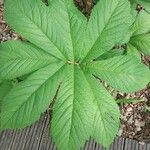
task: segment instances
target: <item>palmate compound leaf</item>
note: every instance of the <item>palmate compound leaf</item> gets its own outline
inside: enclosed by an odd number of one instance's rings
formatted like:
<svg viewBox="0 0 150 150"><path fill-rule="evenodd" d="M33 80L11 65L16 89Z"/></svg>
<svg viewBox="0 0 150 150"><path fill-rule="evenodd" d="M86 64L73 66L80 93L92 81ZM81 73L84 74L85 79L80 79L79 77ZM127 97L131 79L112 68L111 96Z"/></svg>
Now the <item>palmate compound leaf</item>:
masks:
<svg viewBox="0 0 150 150"><path fill-rule="evenodd" d="M4 98L2 102L0 130L11 128L19 128L27 126L34 122L39 118L41 113L45 111L50 105L59 85L58 94L54 104L51 130L52 136L59 150L74 150L79 149L90 136L106 147L111 143L117 132L119 124L119 111L113 99L92 75L98 67L99 75L110 84L113 80L120 84L115 88L125 91L131 92L144 87L148 82L149 73L148 69L137 60L132 60L125 56L119 56L99 61L95 63L91 60L97 58L102 54L109 50L119 42L127 31L130 25L130 6L128 0L100 0L94 8L89 21L77 10L71 1L67 0L49 0L49 6L45 6L40 0L6 0L5 5L5 16L6 20L13 29L32 43L41 53L46 52L48 57L54 56L58 61L41 66L35 69L29 70L25 67L25 70L20 66L21 71L12 66L11 72L13 77L18 77L28 73L31 73L25 80L17 84ZM100 71L106 70L110 67L114 68L118 74L114 74L109 70L104 73ZM11 50L15 49L17 53L21 54L21 50L14 44ZM127 79L128 71L130 71L133 80ZM5 68L5 71L9 72L9 68ZM30 54L34 61L33 54ZM121 69L124 73L119 73ZM128 80L128 85L124 82ZM3 53L7 56L3 49ZM113 87L116 82L113 82ZM7 60L11 58L10 55ZM118 75L118 81L116 79Z"/></svg>

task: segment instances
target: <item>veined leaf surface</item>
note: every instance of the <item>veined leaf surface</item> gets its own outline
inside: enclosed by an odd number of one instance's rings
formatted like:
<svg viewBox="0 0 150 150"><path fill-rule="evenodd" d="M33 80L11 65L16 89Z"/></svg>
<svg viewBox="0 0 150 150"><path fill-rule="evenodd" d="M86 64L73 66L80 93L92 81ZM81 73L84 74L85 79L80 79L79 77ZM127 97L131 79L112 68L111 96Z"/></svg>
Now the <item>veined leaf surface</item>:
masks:
<svg viewBox="0 0 150 150"><path fill-rule="evenodd" d="M31 75L24 81L21 82L10 91L4 98L2 102L1 113L1 119L0 130L11 128L14 128L25 127L36 121L40 116L49 106L54 96L59 85L62 81L61 76L62 76L62 72L60 72L63 65L62 63L58 62L53 64L52 64L40 69Z"/></svg>
<svg viewBox="0 0 150 150"><path fill-rule="evenodd" d="M111 59L99 61L94 61L88 64L87 66L87 70L93 74L97 76L102 80L106 81L109 84L116 89L120 91L129 93L137 91L145 87L145 84L149 82L150 78L150 72L148 67L147 67L138 60L137 57L131 56L120 56L111 58Z"/></svg>
<svg viewBox="0 0 150 150"><path fill-rule="evenodd" d="M137 49L146 55L150 55L150 33L146 34L143 34L135 36L132 37L130 41L130 43L134 45L136 48L137 46Z"/></svg>
<svg viewBox="0 0 150 150"><path fill-rule="evenodd" d="M12 79L26 74L30 73L51 63L56 62L56 59L52 56L31 44L26 42L14 41L8 41L6 42L5 42L0 45L0 78L3 79Z"/></svg>
<svg viewBox="0 0 150 150"><path fill-rule="evenodd" d="M94 8L93 10L87 26L86 35L85 45L84 49L82 53L82 57L84 57L84 61L91 60L99 56L109 50L114 46L120 42L125 35L131 23L131 19L130 8L129 2L126 0L100 0Z"/></svg>

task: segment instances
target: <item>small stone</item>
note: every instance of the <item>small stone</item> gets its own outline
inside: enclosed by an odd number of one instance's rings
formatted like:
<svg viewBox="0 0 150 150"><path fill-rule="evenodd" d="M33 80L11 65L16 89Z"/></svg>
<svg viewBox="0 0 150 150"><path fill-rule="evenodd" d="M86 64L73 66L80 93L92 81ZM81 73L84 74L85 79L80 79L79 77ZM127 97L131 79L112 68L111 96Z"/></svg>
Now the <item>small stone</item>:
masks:
<svg viewBox="0 0 150 150"><path fill-rule="evenodd" d="M127 107L127 111L130 112L133 110L130 106L128 109Z"/></svg>
<svg viewBox="0 0 150 150"><path fill-rule="evenodd" d="M138 143L141 145L145 145L145 142L142 141Z"/></svg>
<svg viewBox="0 0 150 150"><path fill-rule="evenodd" d="M118 133L118 136L121 136L123 132L123 129L120 129Z"/></svg>
<svg viewBox="0 0 150 150"><path fill-rule="evenodd" d="M143 121L135 120L135 126L140 127L141 127L145 126L145 122Z"/></svg>
<svg viewBox="0 0 150 150"><path fill-rule="evenodd" d="M137 127L136 129L137 131L141 131L142 130L141 127Z"/></svg>

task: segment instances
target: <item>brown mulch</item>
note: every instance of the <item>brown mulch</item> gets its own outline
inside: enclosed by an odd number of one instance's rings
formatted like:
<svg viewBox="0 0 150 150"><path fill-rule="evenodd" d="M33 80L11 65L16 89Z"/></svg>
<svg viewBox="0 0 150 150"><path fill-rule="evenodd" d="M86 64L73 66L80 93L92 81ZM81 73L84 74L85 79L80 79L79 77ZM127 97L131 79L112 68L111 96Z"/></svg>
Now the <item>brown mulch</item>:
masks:
<svg viewBox="0 0 150 150"><path fill-rule="evenodd" d="M121 114L121 128L119 132L119 134L123 136L123 137L127 137L138 140L138 141L143 142L150 142L150 113L146 108L150 103L150 86L148 86L145 89L130 95L124 94L124 97L129 98L133 98L142 99L140 98L144 99L144 102L142 102L131 104L125 104L120 106Z"/></svg>
<svg viewBox="0 0 150 150"><path fill-rule="evenodd" d="M116 95L116 98L131 98L144 99L144 102L141 102L133 104L122 104L120 105L121 117L121 126L118 135L125 137L127 137L138 140L141 144L144 142L150 142L150 111L149 113L146 109L146 106L150 106L150 86L147 86L146 88L138 92L131 94L119 93L119 91ZM16 39L16 40L20 38L14 31L10 29L10 28L6 23L3 18L3 9L4 9L2 4L0 4L0 42L6 41L12 39ZM91 13L91 9L93 6L92 0L76 0L75 4L76 4L81 11L87 16ZM150 57L146 56L143 56L142 59L145 64L149 66L150 66Z"/></svg>

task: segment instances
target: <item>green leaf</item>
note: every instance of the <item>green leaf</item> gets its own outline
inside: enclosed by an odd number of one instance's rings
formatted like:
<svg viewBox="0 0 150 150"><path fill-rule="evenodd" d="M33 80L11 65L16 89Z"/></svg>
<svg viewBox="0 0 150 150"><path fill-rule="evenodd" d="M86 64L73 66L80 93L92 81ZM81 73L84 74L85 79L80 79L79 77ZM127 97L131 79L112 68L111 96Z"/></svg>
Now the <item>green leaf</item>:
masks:
<svg viewBox="0 0 150 150"><path fill-rule="evenodd" d="M135 25L135 22L139 13L138 12L136 9L137 5L134 1L130 1L131 5L131 26L130 27L123 38L120 42L121 46L123 44L127 44L130 40L131 36L132 36L134 31L134 27L132 27L134 23Z"/></svg>
<svg viewBox="0 0 150 150"><path fill-rule="evenodd" d="M58 87L61 81L60 74L62 77L62 63L57 62L57 63L52 64L47 66L47 67L40 69L28 77L25 81L21 82L14 87L3 100L0 114L1 118L0 119L1 123L0 126L0 130L2 130L10 128L20 128L25 127L31 124L37 120L40 116L49 106L51 102L53 97L54 97Z"/></svg>
<svg viewBox="0 0 150 150"><path fill-rule="evenodd" d="M80 12L79 11L75 6L73 0L59 0L57 1L53 0L49 0L49 8L56 6L55 7L57 8L59 5L60 7L64 6L64 9L67 14L66 20L68 23L68 29L67 29L70 34L70 37L66 40L69 40L72 45L72 50L73 54L72 58L70 57L68 57L69 61L71 59L77 59L78 51L79 51L81 46L83 45L82 40L84 32L84 28L86 27L87 22L87 18ZM70 51L68 48L68 52L70 55ZM64 17L65 16L61 17L64 18ZM66 44L65 42L64 45Z"/></svg>
<svg viewBox="0 0 150 150"><path fill-rule="evenodd" d="M81 53L81 48L84 48L83 38L85 34L85 30L87 23L87 18L85 18L85 16L79 12L79 11L74 5L73 1L68 0L66 0L70 2L72 1L72 3L68 5L68 10L70 21L70 25L72 38L74 53L74 60L78 60L79 61L81 56L80 53L81 55L80 51Z"/></svg>
<svg viewBox="0 0 150 150"><path fill-rule="evenodd" d="M129 93L137 91L145 87L148 83L150 80L150 73L149 69L136 58L135 58L132 56L120 56L110 59L101 61L97 61L89 63L86 69L90 72L97 76L102 80L106 81L109 84L116 89L120 91Z"/></svg>
<svg viewBox="0 0 150 150"><path fill-rule="evenodd" d="M142 6L142 8L143 6L145 10L150 13L150 1L148 0L130 0L130 1L132 5L135 4L137 5L138 4Z"/></svg>
<svg viewBox="0 0 150 150"><path fill-rule="evenodd" d="M132 44L128 44L127 47L127 55L133 56L135 58L136 57L140 62L141 60L141 55L138 51Z"/></svg>
<svg viewBox="0 0 150 150"><path fill-rule="evenodd" d="M133 19L134 22L139 12L136 10L137 6L138 5L134 2L132 3L131 4L131 12Z"/></svg>
<svg viewBox="0 0 150 150"><path fill-rule="evenodd" d="M0 83L0 111L1 113L2 106L2 102L3 98L7 95L13 86L12 82L10 81L4 81ZM0 123L1 125L1 121L0 119Z"/></svg>
<svg viewBox="0 0 150 150"><path fill-rule="evenodd" d="M10 1L12 0L7 0L5 3L6 8L5 9L5 16L6 20L11 27L17 32L34 44L41 48L47 52L60 58L65 59L63 58L68 56L64 50L65 45L66 44L66 51L68 48L67 47L71 47L71 43L65 40L68 33L66 31L66 27L68 27L68 22L66 22L66 18L65 18L67 15L63 9L63 4L62 7L59 6L55 8L49 9L42 1L38 0L25 0L27 1L22 0L18 0ZM63 36L65 44L62 46L62 41L60 44L60 38L63 34ZM60 30L60 27L62 28L65 30ZM63 16L63 20L62 18L61 16ZM59 37L58 35L57 33L59 33ZM57 28L56 30L54 29Z"/></svg>
<svg viewBox="0 0 150 150"><path fill-rule="evenodd" d="M64 58L64 57L60 51L59 52L58 45L56 44L56 40L54 43L55 33L56 31L53 30L52 22L50 20L51 17L50 16L52 15L49 10L42 1L38 0L25 0L27 1L22 0L18 0L10 1L12 0L9 0L5 1L5 18L8 24L17 32L34 44L41 48L47 52L60 58ZM53 33L53 36L49 36L51 35L48 33Z"/></svg>
<svg viewBox="0 0 150 150"><path fill-rule="evenodd" d="M129 0L132 6L136 1L137 0L135 0Z"/></svg>
<svg viewBox="0 0 150 150"><path fill-rule="evenodd" d="M72 149L74 150L78 149L83 146L85 141L91 136L97 140L97 141L105 146L108 146L116 135L119 125L119 110L115 101L102 86L98 82L92 75L84 74L82 70L77 66L69 66L68 68L67 75L59 90L58 94L57 99L54 105L52 123L51 129L53 138L59 150L68 150ZM82 89L83 84L86 88Z"/></svg>
<svg viewBox="0 0 150 150"><path fill-rule="evenodd" d="M68 19L67 21L69 22L70 28L70 35L72 40L73 52L74 56L74 60L78 60L79 62L81 55L81 48L84 48L83 38L85 34L85 30L87 23L87 18L75 7L74 2L73 0L56 0L58 1L53 0L50 0L48 1L49 7L53 7L51 6L56 5L57 8L60 5L61 5L60 8L61 6L62 8L62 4L58 4L59 3L61 3L59 1L62 1L66 3L66 7L68 15Z"/></svg>
<svg viewBox="0 0 150 150"><path fill-rule="evenodd" d="M65 0L61 0L53 1L52 2L48 8L44 3L40 2L40 0L18 0L10 1L12 0L7 0L5 4L6 6L6 10L5 17L10 26L14 29L20 34L31 42L44 50L49 53L58 57L59 58L64 59L64 57L67 59L74 59L73 51L76 49L76 46L80 38L80 32L82 33L83 32L80 27L82 27L83 22L84 24L85 19L81 14L73 13L77 11L75 10L73 11L68 9L70 8L66 6Z"/></svg>
<svg viewBox="0 0 150 150"><path fill-rule="evenodd" d="M137 49L146 55L150 55L150 33L146 34L143 34L135 36L132 37L130 41L130 43L136 47L137 47Z"/></svg>
<svg viewBox="0 0 150 150"><path fill-rule="evenodd" d="M149 12L150 14L150 1L148 0L137 0L137 2L145 8L145 10Z"/></svg>
<svg viewBox="0 0 150 150"><path fill-rule="evenodd" d="M126 35L120 43L123 44L130 42L130 38L133 36L140 35L146 33L148 33L150 30L150 14L148 14L145 10L141 10L138 14L138 11L135 10L137 5L138 4L134 3L131 8L133 10L131 11L133 18L132 16L133 23L131 24L133 24L129 30Z"/></svg>
<svg viewBox="0 0 150 150"><path fill-rule="evenodd" d="M94 113L94 118L93 125L91 128L94 130L92 136L96 141L106 147L112 143L114 138L116 135L119 128L120 116L119 108L118 107L115 101L102 85L103 84L100 84L98 80L97 80L91 75L86 75L87 80L89 83L89 85L94 96L94 105L93 109Z"/></svg>
<svg viewBox="0 0 150 150"><path fill-rule="evenodd" d="M51 63L56 62L56 59L47 53L38 48L31 44L26 42L16 41L8 41L1 44L0 45L0 78L3 79L11 79L27 74L45 66Z"/></svg>
<svg viewBox="0 0 150 150"><path fill-rule="evenodd" d="M107 59L118 56L123 55L125 51L123 48L116 48L111 50L106 52L100 56L96 59L94 60L97 61L98 61Z"/></svg>
<svg viewBox="0 0 150 150"><path fill-rule="evenodd" d="M13 86L12 81L2 81L4 82L0 83L0 107L1 105L2 99L4 98L11 89Z"/></svg>
<svg viewBox="0 0 150 150"><path fill-rule="evenodd" d="M126 34L120 42L120 46L121 45L127 44L130 40L130 38L131 38L133 33L132 29L129 29Z"/></svg>
<svg viewBox="0 0 150 150"><path fill-rule="evenodd" d="M150 32L150 14L149 14L143 10L141 11L140 11L135 21L135 22L132 27L133 35L133 36L146 33Z"/></svg>
<svg viewBox="0 0 150 150"><path fill-rule="evenodd" d="M150 33L149 35L150 29L150 13L149 15L146 11L142 10L143 11L140 11L133 25L131 30L133 31L133 34L129 42L136 48L143 53L147 55L150 55Z"/></svg>
<svg viewBox="0 0 150 150"><path fill-rule="evenodd" d="M113 46L119 43L123 38L128 30L128 29L131 24L130 5L130 3L126 0L100 0L94 8L87 26L86 35L85 46L83 51L81 51L82 53L82 58L84 58L83 62L90 60L95 59L100 56L100 55L113 48Z"/></svg>
<svg viewBox="0 0 150 150"><path fill-rule="evenodd" d="M66 73L66 77L60 88L57 98L57 99L54 105L51 130L53 139L55 142L59 150L70 150L70 149L74 150L79 149L79 148L84 146L85 140L89 139L91 134L92 127L91 125L93 118L93 110L92 108L93 104L92 102L93 98L91 94L91 90L82 71L78 66L69 66L67 71ZM87 88L82 89L83 85Z"/></svg>

